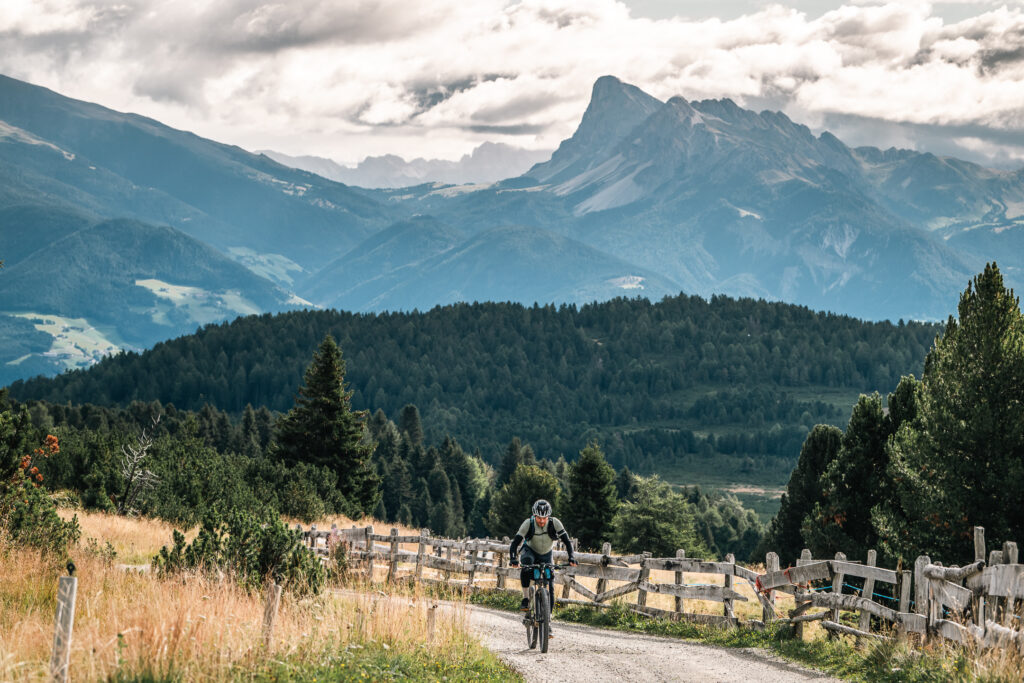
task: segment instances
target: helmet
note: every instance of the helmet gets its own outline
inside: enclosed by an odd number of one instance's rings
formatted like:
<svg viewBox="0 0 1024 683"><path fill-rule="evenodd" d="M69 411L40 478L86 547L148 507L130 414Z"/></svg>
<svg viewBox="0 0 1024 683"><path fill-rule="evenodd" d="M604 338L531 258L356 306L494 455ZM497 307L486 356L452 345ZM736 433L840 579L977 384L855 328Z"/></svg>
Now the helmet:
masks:
<svg viewBox="0 0 1024 683"><path fill-rule="evenodd" d="M532 511L535 516L544 517L550 516L551 512L551 506L549 502L543 499L538 499L533 506Z"/></svg>

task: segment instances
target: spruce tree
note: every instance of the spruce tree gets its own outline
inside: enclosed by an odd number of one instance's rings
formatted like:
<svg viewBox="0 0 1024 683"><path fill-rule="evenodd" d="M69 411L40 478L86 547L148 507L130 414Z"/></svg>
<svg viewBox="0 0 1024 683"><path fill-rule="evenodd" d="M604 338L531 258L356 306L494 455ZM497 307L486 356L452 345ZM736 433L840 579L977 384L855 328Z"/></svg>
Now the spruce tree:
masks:
<svg viewBox="0 0 1024 683"><path fill-rule="evenodd" d="M370 463L372 446L364 442L366 411L352 411L350 404L351 394L344 382L346 367L341 350L329 334L320 345L304 375L305 385L299 388L294 407L278 422L275 434L277 457L287 464L305 463L330 469L338 475L338 488L346 502L346 513L355 518L375 511L379 494L379 481Z"/></svg>
<svg viewBox="0 0 1024 683"><path fill-rule="evenodd" d="M650 552L657 557L674 557L677 549L684 549L689 557L709 557L709 551L697 534L695 526L695 511L684 495L672 490L670 486L656 476L639 481L635 500L622 502L613 523L612 546L620 552Z"/></svg>
<svg viewBox="0 0 1024 683"><path fill-rule="evenodd" d="M801 529L804 521L822 499L820 479L828 466L838 455L843 433L840 429L830 425L816 425L807 436L802 447L797 464L790 477L786 491L782 496L780 509L770 524L764 547L778 553L783 564L790 565L794 563L804 545Z"/></svg>
<svg viewBox="0 0 1024 683"><path fill-rule="evenodd" d="M615 485L615 472L606 461L603 453L596 442L592 442L580 452L580 458L571 466L568 477L568 503L562 517L582 548L599 549L603 541L609 538L612 520L618 508L618 498Z"/></svg>
<svg viewBox="0 0 1024 683"><path fill-rule="evenodd" d="M532 448L528 445L523 445L518 437L514 437L504 451L498 471L495 486L499 488L509 481L512 475L520 465L534 466L538 464Z"/></svg>
<svg viewBox="0 0 1024 683"><path fill-rule="evenodd" d="M986 541L994 546L1024 536L1024 503L1016 493L1024 488L1024 321L1017 296L1005 287L997 265L992 262L969 285L959 301L958 318L949 317L945 331L928 354L920 387L915 397L916 419L901 424L891 445L889 471L894 492L874 512L873 521L886 552L908 559L922 553L950 564L972 558L972 526L979 525L986 528Z"/></svg>
<svg viewBox="0 0 1024 683"><path fill-rule="evenodd" d="M423 444L424 436L422 425L418 409L415 405L409 404L402 409L399 421L399 428L400 432L407 435L411 444L415 446L419 446Z"/></svg>
<svg viewBox="0 0 1024 683"><path fill-rule="evenodd" d="M802 525L802 536L815 557L830 557L840 550L852 558L866 557L867 551L877 546L877 538L871 522L871 509L886 497L888 486L886 471L888 461L886 443L891 434L891 423L883 413L880 396L876 393L871 396L861 395L852 412L848 426L841 440L838 454L827 466L819 481L821 490L820 498Z"/></svg>
<svg viewBox="0 0 1024 683"><path fill-rule="evenodd" d="M494 493L486 524L489 533L497 537L514 535L522 522L531 515L533 503L538 499L546 499L553 505L553 516L559 516L559 487L556 477L535 465L519 465L504 486Z"/></svg>

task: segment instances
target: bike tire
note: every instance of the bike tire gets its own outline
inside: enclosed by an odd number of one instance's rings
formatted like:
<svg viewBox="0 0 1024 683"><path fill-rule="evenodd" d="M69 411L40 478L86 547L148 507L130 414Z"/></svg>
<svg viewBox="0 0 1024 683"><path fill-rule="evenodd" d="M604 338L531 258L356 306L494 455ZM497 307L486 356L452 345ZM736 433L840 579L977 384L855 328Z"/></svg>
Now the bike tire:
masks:
<svg viewBox="0 0 1024 683"><path fill-rule="evenodd" d="M550 612L548 591L545 586L537 591L537 628L541 651L543 653L547 653L549 644L550 622Z"/></svg>
<svg viewBox="0 0 1024 683"><path fill-rule="evenodd" d="M532 649L536 648L538 637L538 629L536 626L535 614L528 612L525 616L524 621L526 629L528 649Z"/></svg>

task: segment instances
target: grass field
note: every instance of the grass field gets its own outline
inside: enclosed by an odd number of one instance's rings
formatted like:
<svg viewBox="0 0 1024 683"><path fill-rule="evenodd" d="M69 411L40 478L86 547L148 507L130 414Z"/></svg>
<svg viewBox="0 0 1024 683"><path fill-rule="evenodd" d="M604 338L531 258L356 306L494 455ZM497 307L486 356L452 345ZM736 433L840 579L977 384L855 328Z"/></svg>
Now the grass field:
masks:
<svg viewBox="0 0 1024 683"><path fill-rule="evenodd" d="M151 520L119 518L101 514L79 513L84 542L71 553L79 578L71 658L71 679L81 681L155 681L388 680L520 680L467 633L465 605L437 613L435 629L428 629L428 613L434 601L415 588L343 592L330 590L313 599L297 600L285 593L275 625L271 648L262 646L263 596L245 592L226 577L189 576L165 580L143 572L123 569L122 564L143 564L170 540L170 526ZM56 602L57 577L67 573L62 564L0 540L0 681L35 681L47 678Z"/></svg>

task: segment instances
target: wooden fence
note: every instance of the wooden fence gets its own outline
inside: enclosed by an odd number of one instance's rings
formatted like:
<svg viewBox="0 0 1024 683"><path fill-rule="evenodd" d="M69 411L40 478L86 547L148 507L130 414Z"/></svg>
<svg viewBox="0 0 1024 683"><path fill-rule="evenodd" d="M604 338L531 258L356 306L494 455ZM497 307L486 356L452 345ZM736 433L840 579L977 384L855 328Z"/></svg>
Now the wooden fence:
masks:
<svg viewBox="0 0 1024 683"><path fill-rule="evenodd" d="M655 617L717 625L760 628L776 620L791 624L797 637L802 637L805 623L816 620L833 636L840 634L856 636L858 640L896 638L918 633L922 642L935 637L986 648L1008 648L1024 653L1021 625L1024 611L1024 565L1019 564L1016 543L1006 543L985 557L984 528L975 527L975 561L962 567L945 567L926 556L918 557L913 570L878 568L874 550L861 562L839 553L832 559L814 559L806 549L794 567L780 568L777 554L768 553L763 574L737 564L731 553L721 562L687 558L682 548L671 558L655 558L649 553L615 556L607 543L600 553L574 553L579 566L565 568L556 575L556 584L562 588L557 603L607 608L614 599L632 611ZM397 529L378 535L372 527L319 530L314 527L304 532L305 543L326 560L334 543L344 543L355 570L371 582L384 573L384 581L440 582L474 589L488 587L519 591L519 569L508 566L509 539L451 539L431 537L425 528L419 535L400 535ZM736 612L736 602L760 602L760 619L740 619ZM687 612L685 604L691 600L721 604L720 613ZM650 594L672 596L673 610L647 605ZM781 615L776 604L777 593L791 594L795 606ZM687 575L714 575L713 583L687 581ZM651 571L672 572L672 581L657 581ZM566 563L567 555L557 543L553 561ZM752 598L739 593L737 581L750 586ZM582 578L596 579L596 584L584 585ZM841 613L851 614L842 624Z"/></svg>

